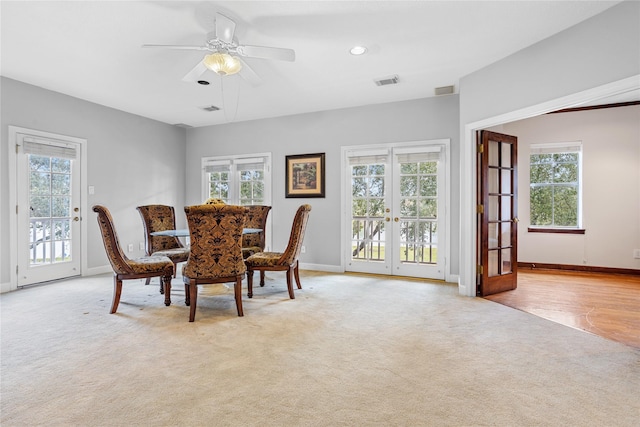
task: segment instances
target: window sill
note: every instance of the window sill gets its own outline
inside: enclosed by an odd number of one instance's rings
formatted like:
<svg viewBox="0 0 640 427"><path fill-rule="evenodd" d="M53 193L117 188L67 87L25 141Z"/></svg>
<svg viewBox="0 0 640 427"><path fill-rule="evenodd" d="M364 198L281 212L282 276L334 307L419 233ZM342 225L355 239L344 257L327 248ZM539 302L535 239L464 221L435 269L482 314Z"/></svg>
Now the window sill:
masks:
<svg viewBox="0 0 640 427"><path fill-rule="evenodd" d="M528 227L527 231L533 233L542 233L565 234L585 234L585 229L579 228L572 229L560 228L555 228L533 227Z"/></svg>

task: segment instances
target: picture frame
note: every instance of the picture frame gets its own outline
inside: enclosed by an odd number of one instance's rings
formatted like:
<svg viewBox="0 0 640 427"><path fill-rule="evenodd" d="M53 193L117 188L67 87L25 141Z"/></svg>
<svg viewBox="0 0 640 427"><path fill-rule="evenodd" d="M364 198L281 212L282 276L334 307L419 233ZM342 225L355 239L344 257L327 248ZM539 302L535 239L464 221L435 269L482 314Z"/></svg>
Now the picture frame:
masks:
<svg viewBox="0 0 640 427"><path fill-rule="evenodd" d="M292 155L286 156L286 177L285 198L310 198L314 197L325 198L325 153L316 153L314 154Z"/></svg>

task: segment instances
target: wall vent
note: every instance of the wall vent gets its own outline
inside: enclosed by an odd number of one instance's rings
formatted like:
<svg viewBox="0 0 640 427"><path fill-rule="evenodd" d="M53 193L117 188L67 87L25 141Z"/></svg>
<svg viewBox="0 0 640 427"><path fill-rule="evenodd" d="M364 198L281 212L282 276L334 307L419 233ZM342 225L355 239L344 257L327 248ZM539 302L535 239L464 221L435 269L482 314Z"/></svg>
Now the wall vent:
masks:
<svg viewBox="0 0 640 427"><path fill-rule="evenodd" d="M220 110L220 108L216 106L212 105L208 106L201 107L202 110L210 112L216 111Z"/></svg>
<svg viewBox="0 0 640 427"><path fill-rule="evenodd" d="M454 92L454 87L452 84L451 86L447 86L435 88L435 94L436 96L440 95L444 95L453 94Z"/></svg>
<svg viewBox="0 0 640 427"><path fill-rule="evenodd" d="M376 80L374 80L375 84L378 86L390 85L398 83L399 77L396 75L388 77L387 77Z"/></svg>

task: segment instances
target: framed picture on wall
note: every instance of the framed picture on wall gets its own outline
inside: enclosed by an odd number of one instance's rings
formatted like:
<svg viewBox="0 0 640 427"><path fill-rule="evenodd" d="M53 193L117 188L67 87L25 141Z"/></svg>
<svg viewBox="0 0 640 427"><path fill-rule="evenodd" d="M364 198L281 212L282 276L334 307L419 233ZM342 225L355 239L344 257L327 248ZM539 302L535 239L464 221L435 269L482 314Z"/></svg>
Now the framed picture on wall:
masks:
<svg viewBox="0 0 640 427"><path fill-rule="evenodd" d="M286 156L286 185L285 194L286 198L296 198L325 197L325 153L318 153L316 154L292 155Z"/></svg>

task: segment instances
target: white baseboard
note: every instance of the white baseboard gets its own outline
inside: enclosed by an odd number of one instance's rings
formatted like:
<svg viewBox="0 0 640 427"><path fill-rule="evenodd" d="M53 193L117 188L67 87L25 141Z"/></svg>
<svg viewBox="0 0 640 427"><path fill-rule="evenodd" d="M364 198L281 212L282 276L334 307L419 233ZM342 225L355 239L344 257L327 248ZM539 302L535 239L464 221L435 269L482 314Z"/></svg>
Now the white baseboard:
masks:
<svg viewBox="0 0 640 427"><path fill-rule="evenodd" d="M109 273L113 273L113 269L110 265L106 265L104 266L96 267L87 269L83 276L90 276Z"/></svg>
<svg viewBox="0 0 640 427"><path fill-rule="evenodd" d="M11 284L8 282L4 283L1 283L0 286L0 293L4 293L16 290L11 288Z"/></svg>
<svg viewBox="0 0 640 427"><path fill-rule="evenodd" d="M315 264L305 263L300 263L299 268L303 270L309 270L329 272L336 273L344 273L344 269L340 266L330 265Z"/></svg>

